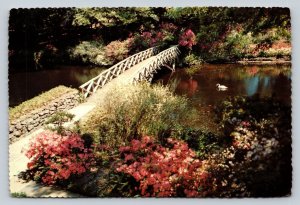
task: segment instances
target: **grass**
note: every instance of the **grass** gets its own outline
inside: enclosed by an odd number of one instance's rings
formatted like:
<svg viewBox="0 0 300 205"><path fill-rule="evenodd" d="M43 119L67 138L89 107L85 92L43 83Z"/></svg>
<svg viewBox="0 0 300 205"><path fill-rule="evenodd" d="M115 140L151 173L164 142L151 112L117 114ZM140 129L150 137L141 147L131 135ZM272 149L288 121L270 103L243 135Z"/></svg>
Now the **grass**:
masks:
<svg viewBox="0 0 300 205"><path fill-rule="evenodd" d="M27 196L25 192L14 192L10 194L12 195L11 196L15 198L26 198Z"/></svg>
<svg viewBox="0 0 300 205"><path fill-rule="evenodd" d="M162 140L174 130L178 126L190 121L192 116L192 110L189 105L187 98L174 95L169 89L160 85L151 85L147 83L142 83L135 86L133 85L129 85L111 90L107 96L105 102L97 107L80 121L80 127L82 132L92 134L96 143L105 144L112 147L124 144L143 135L148 135L155 136L158 140Z"/></svg>
<svg viewBox="0 0 300 205"><path fill-rule="evenodd" d="M11 121L16 119L34 110L42 107L51 101L58 98L64 94L74 91L76 91L76 89L70 88L63 86L58 86L54 88L35 97L26 101L15 107L11 108L9 108L9 120Z"/></svg>

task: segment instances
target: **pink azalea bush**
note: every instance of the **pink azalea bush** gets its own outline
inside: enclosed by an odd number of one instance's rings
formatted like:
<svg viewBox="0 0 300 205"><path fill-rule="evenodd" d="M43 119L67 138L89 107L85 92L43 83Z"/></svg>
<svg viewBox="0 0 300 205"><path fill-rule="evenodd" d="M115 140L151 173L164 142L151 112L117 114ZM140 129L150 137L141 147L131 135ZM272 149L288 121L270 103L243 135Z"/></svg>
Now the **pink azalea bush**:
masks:
<svg viewBox="0 0 300 205"><path fill-rule="evenodd" d="M73 175L78 175L86 172L93 163L94 162L93 157L92 150L84 147L84 142L78 134L72 134L64 136L47 131L39 134L31 143L28 150L26 151L26 155L31 161L27 165L28 171L32 177L36 180L40 180L44 183L50 185L55 183L61 180L65 180L69 179Z"/></svg>
<svg viewBox="0 0 300 205"><path fill-rule="evenodd" d="M165 147L152 141L151 137L146 136L139 140L132 140L130 146L125 146L118 148L123 158L122 162L118 163L117 168L117 172L122 172L130 175L139 183L139 187L135 187L140 191L141 196L150 197L156 196L157 197L165 197L178 196L178 194L189 197L199 197L207 195L207 184L209 175L205 169L205 164L196 158L195 152L191 150L185 142L169 138L168 142L171 148ZM181 191L183 193L177 193Z"/></svg>
<svg viewBox="0 0 300 205"><path fill-rule="evenodd" d="M179 38L179 45L188 47L189 49L193 48L191 47L196 44L196 35L194 33L191 29L187 29Z"/></svg>

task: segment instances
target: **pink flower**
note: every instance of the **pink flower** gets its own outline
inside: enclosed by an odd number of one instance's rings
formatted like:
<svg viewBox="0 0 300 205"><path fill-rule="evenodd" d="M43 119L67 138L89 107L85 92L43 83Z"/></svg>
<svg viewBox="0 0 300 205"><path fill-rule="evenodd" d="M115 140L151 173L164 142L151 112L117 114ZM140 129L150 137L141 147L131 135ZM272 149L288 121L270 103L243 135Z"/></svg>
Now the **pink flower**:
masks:
<svg viewBox="0 0 300 205"><path fill-rule="evenodd" d="M150 137L143 137L141 141L137 140L132 140L130 148L127 149L130 154L126 154L123 163L118 163L116 170L119 172L123 172L133 176L136 181L140 183L139 189L142 196L155 196L159 197L176 196L176 189L183 189L186 196L191 197L200 196L205 194L198 190L199 186L204 186L208 176L205 171L198 172L203 169L202 162L196 158L195 152L191 150L185 142L170 138L168 140L169 144L173 144L173 148L166 148L159 144L155 144ZM140 148L137 153L136 148ZM148 189L149 185L153 188Z"/></svg>
<svg viewBox="0 0 300 205"><path fill-rule="evenodd" d="M43 183L48 184L55 184L59 180L65 180L69 178L72 174L80 174L86 171L93 163L93 157L92 150L84 148L84 144L83 141L79 135L75 134L64 136L60 135L50 132L42 132L35 138L35 142L31 143L27 152L26 155L31 161L27 165L28 168L32 175L38 178L41 178ZM33 168L35 167L42 168L47 172L42 172ZM74 150L78 150L75 153Z"/></svg>
<svg viewBox="0 0 300 205"><path fill-rule="evenodd" d="M191 29L186 30L180 37L179 40L179 45L183 46L187 46L190 50L192 47L192 46L196 44L196 37L194 33Z"/></svg>
<svg viewBox="0 0 300 205"><path fill-rule="evenodd" d="M125 161L128 161L134 159L133 155L131 154L125 154Z"/></svg>

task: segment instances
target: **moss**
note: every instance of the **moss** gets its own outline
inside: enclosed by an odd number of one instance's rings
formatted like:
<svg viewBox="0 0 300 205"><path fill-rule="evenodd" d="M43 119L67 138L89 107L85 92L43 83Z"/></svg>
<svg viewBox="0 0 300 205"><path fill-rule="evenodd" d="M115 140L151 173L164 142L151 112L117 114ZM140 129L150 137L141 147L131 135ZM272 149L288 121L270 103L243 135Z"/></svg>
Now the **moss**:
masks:
<svg viewBox="0 0 300 205"><path fill-rule="evenodd" d="M70 88L63 86L58 86L54 88L35 97L29 100L25 101L19 105L15 107L11 108L9 108L9 120L11 121L16 119L34 110L42 107L48 103L48 102L58 98L64 94L74 91L76 91L76 89Z"/></svg>

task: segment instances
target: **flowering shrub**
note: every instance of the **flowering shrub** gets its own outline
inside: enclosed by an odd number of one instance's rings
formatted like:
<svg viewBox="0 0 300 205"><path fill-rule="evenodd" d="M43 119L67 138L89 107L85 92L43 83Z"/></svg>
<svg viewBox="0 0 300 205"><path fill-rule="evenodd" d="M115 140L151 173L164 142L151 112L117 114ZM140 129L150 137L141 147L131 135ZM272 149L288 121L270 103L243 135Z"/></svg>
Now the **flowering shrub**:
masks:
<svg viewBox="0 0 300 205"><path fill-rule="evenodd" d="M129 52L132 41L132 38L128 38L127 40L123 41L118 41L120 40L110 42L106 47L105 45L105 55L112 64L116 63L128 57L128 52Z"/></svg>
<svg viewBox="0 0 300 205"><path fill-rule="evenodd" d="M143 50L150 47L161 45L163 42L165 37L165 33L159 31L157 32L151 31L153 32L146 31L144 31L139 34L140 33L136 33L133 38L134 38L133 47L138 50Z"/></svg>
<svg viewBox="0 0 300 205"><path fill-rule="evenodd" d="M235 97L225 101L218 106L217 113L221 120L220 124L223 129L225 136L229 136L231 144L220 153L209 157L208 162L213 170L212 175L216 178L215 182L216 189L215 193L225 197L240 196L240 197L251 196L259 197L284 196L290 194L291 181L291 108L271 98L261 99L257 97Z"/></svg>
<svg viewBox="0 0 300 205"><path fill-rule="evenodd" d="M44 132L39 134L30 145L28 150L26 151L26 155L31 161L27 165L29 175L35 180L40 181L40 180L44 183L49 185L54 184L61 180L66 180L70 178L70 176L77 174L81 174L87 171L87 170L93 163L93 155L90 149L84 148L84 142L79 135L75 134L64 136L49 132Z"/></svg>
<svg viewBox="0 0 300 205"><path fill-rule="evenodd" d="M188 47L189 49L193 48L191 47L196 44L196 37L194 33L191 29L189 29L185 31L179 38L179 45Z"/></svg>
<svg viewBox="0 0 300 205"><path fill-rule="evenodd" d="M197 159L194 151L191 150L185 142L168 138L168 145L172 148L164 147L159 144L154 143L150 137L145 136L140 140L132 140L130 146L125 146L118 148L123 158L122 162L118 163L117 172L121 172L126 173L134 177L135 180L141 184L135 188L140 190L140 195L148 197L152 196L162 197L179 196L196 197L205 196L207 192L208 173L205 169L204 163Z"/></svg>

